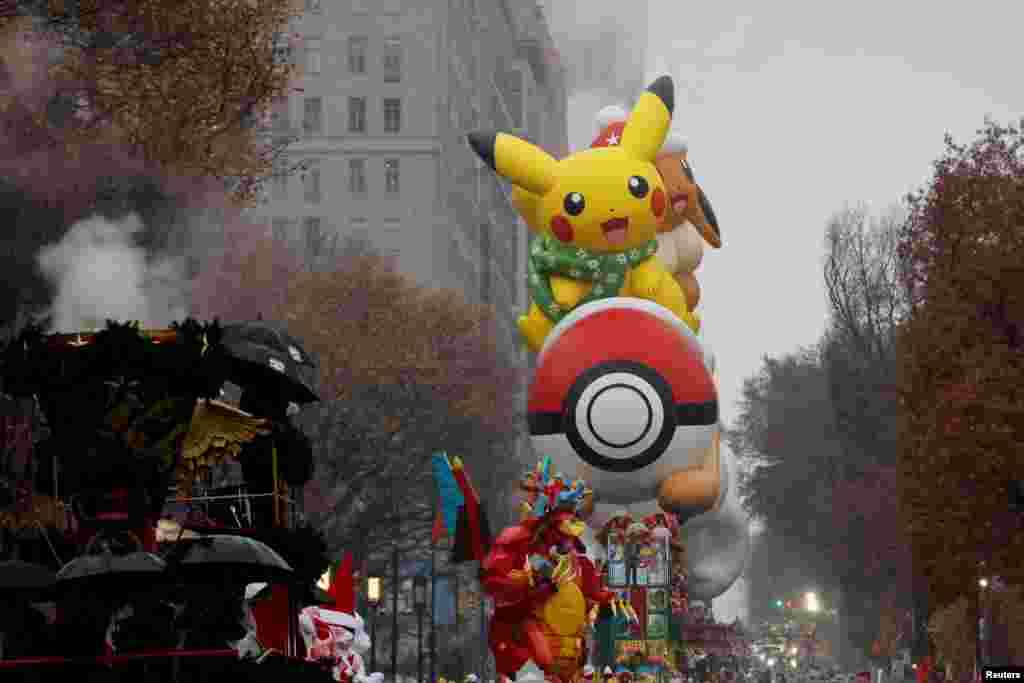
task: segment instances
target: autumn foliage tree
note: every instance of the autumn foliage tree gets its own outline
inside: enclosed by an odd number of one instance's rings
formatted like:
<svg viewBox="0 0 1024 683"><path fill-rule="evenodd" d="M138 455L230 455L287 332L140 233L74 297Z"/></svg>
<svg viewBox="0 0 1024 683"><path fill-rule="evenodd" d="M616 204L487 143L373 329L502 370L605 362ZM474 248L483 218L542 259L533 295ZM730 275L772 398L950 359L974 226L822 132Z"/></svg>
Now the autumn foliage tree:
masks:
<svg viewBox="0 0 1024 683"><path fill-rule="evenodd" d="M906 306L900 285L896 244L900 222L895 211L875 219L864 206L851 206L833 215L826 226L824 280L829 301L830 325L815 348L765 361L759 375L745 382L740 415L728 440L734 451L753 466L740 485L748 507L776 535L801 548L799 562L816 575L814 581L834 586L841 599L845 634L851 644L868 654L881 636L879 625L888 604L906 610L913 608L913 566L899 518L897 459L897 395L894 382L896 328Z"/></svg>
<svg viewBox="0 0 1024 683"><path fill-rule="evenodd" d="M1024 478L1024 359L1022 355L1024 308L1024 135L1019 127L988 123L970 145L959 145L949 138L929 184L909 198L910 213L901 238L901 253L912 303L899 335L899 375L902 418L900 445L901 502L917 565L921 568L939 605L973 593L979 575L996 575L1020 581L1024 533L1019 514L1009 508L1008 483Z"/></svg>
<svg viewBox="0 0 1024 683"><path fill-rule="evenodd" d="M230 181L235 196L248 201L256 197L262 178L269 174L287 141L265 137L257 124L274 101L287 93L295 71L289 55L288 25L300 8L291 0L27 0L0 18L0 26L19 31L24 37L46 45L60 57L49 65L49 75L57 87L47 103L49 116L62 120L54 132L70 151L99 137L118 136L143 161L182 173Z"/></svg>
<svg viewBox="0 0 1024 683"><path fill-rule="evenodd" d="M0 195L5 229L0 232L0 329L12 329L46 308L52 294L34 259L41 247L58 242L76 222L96 214L113 221L137 213L143 227L139 245L152 254L188 257L204 255L217 244L223 223L243 223L238 200L250 199L286 140L259 137L253 126L240 120L259 116L284 89L290 67L265 49L265 37L283 32L287 6L279 2L59 2L47 0L0 2ZM204 7L210 11L206 21L194 20ZM247 43L252 31L263 37Z"/></svg>
<svg viewBox="0 0 1024 683"><path fill-rule="evenodd" d="M422 548L430 528L430 455L440 449L462 457L496 518L500 508L496 498L520 467L508 447L517 430L518 371L496 343L491 308L469 303L458 293L419 286L366 243L349 240L341 245L330 268L310 268L287 254L287 246L268 238L252 240L243 256L223 254L224 267L215 266L196 283L196 306L205 314L231 318L262 316L282 320L320 361L322 403L307 408L298 419L313 439L318 469L316 495L317 518L333 545L369 554L387 540Z"/></svg>

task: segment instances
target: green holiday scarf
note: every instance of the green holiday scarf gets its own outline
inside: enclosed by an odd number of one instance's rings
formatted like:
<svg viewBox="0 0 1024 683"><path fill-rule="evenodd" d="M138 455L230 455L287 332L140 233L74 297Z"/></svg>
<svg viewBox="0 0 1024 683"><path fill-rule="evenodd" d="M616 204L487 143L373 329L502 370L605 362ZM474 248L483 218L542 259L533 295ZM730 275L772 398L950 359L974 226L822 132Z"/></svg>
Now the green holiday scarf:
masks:
<svg viewBox="0 0 1024 683"><path fill-rule="evenodd" d="M558 322L569 312L556 302L549 279L554 274L574 279L594 282L592 289L578 302L577 306L596 300L617 296L624 285L627 269L635 266L654 255L659 244L653 239L644 245L621 253L595 254L581 248L561 243L550 235L542 235L532 242L528 264L528 286L532 301L554 322Z"/></svg>

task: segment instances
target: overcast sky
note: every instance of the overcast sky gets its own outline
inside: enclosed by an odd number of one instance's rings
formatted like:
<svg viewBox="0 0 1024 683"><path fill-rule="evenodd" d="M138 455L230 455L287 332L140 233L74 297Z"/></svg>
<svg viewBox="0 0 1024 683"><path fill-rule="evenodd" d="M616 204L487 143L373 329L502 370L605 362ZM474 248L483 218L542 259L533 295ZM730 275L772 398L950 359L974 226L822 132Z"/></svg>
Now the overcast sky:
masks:
<svg viewBox="0 0 1024 683"><path fill-rule="evenodd" d="M573 25L604 13L618 16L630 32L646 31L647 52L642 61L648 81L667 72L677 81L677 97L673 128L688 138L692 165L720 220L724 245L720 251L707 250L700 273L705 338L716 351L720 373L723 417L731 423L743 380L758 370L762 356L786 353L817 341L826 323L826 305L821 277L824 226L829 215L849 202L866 201L879 212L928 179L932 161L943 152L943 136L947 131L960 141L969 141L988 115L1001 122L1017 121L1024 113L1020 28L1024 23L1024 2L981 0L963 4L905 0L834 2L731 0L697 3L649 0L647 17L637 14L638 2L555 0L551 24L557 40L565 41ZM570 143L574 149L589 143L598 97L580 97L570 103Z"/></svg>

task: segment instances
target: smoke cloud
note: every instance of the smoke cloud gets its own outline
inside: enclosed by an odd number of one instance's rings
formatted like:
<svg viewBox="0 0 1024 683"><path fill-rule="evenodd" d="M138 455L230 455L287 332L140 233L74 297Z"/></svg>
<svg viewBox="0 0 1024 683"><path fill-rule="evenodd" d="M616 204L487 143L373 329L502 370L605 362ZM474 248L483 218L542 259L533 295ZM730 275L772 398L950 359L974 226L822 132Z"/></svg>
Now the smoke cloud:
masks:
<svg viewBox="0 0 1024 683"><path fill-rule="evenodd" d="M144 227L138 216L133 214L120 221L109 221L97 215L75 223L59 242L42 249L37 258L39 268L56 291L50 313L53 332L71 332L101 327L106 319L137 321L147 328L159 328L188 316L188 285L181 260L163 256L151 258L136 240Z"/></svg>

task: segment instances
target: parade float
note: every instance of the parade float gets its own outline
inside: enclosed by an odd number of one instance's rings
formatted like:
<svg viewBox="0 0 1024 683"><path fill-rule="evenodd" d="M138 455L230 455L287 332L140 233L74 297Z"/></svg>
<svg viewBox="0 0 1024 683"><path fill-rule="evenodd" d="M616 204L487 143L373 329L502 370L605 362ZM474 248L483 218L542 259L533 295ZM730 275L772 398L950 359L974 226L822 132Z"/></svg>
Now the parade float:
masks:
<svg viewBox="0 0 1024 683"><path fill-rule="evenodd" d="M742 651L741 641L699 615L742 574L749 552L749 523L732 484L734 466L723 453L714 355L700 337L699 288L693 275L702 258L701 238L716 249L722 243L716 216L692 172L684 143L670 139L675 87L667 76L648 86L631 111L603 117L603 129L591 148L557 160L527 141L502 132L471 132L468 143L488 166L512 185L513 202L535 235L529 252L528 285L532 306L517 322L526 346L537 354L528 399L528 419L533 449L570 478L587 481L595 500L588 522L598 534L587 551L604 566L606 584L629 609L598 621L598 650L590 655L620 679L619 669L629 664L662 681L713 651Z"/></svg>
<svg viewBox="0 0 1024 683"><path fill-rule="evenodd" d="M46 680L100 667L129 679L166 680L189 674L198 680L215 671L223 678L325 680L337 678L318 664L306 664L299 610L317 601L311 590L327 563L323 542L299 522L291 491L307 482L312 472L311 448L288 420L289 406L315 401L315 362L281 326L265 321L220 325L189 320L166 329L146 330L133 323L108 322L104 330L46 335L31 326L7 346L0 360L0 391L23 410L27 404L34 435L21 503L4 510L4 525L36 525L26 542L5 544L0 564L0 598L14 607L0 622L7 646L0 662L6 680L20 674ZM11 613L38 622L39 609L48 614L52 624L39 623L36 635L12 639ZM223 400L228 385L242 391L238 400Z"/></svg>

